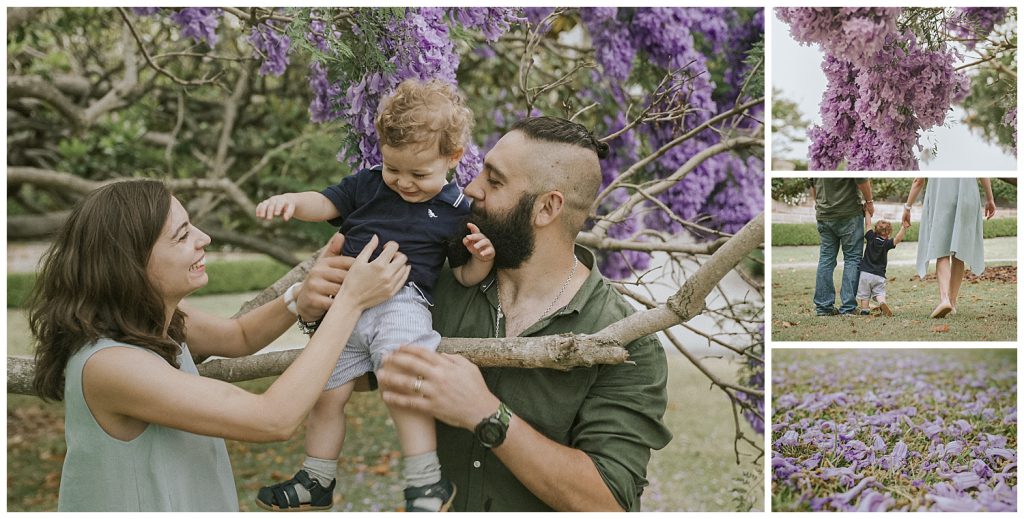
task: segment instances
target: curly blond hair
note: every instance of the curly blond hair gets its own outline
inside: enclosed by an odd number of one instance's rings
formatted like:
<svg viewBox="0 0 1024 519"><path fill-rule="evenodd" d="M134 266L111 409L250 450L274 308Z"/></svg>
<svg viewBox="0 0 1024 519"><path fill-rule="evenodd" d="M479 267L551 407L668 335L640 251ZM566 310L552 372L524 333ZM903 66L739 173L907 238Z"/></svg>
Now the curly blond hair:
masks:
<svg viewBox="0 0 1024 519"><path fill-rule="evenodd" d="M393 93L382 99L374 122L381 146L387 145L396 148L411 144L429 144L435 141L442 156L450 157L463 150L468 142L473 124L472 113L466 105L464 96L454 87L438 79L424 80L408 79L401 82Z"/></svg>
<svg viewBox="0 0 1024 519"><path fill-rule="evenodd" d="M892 224L885 220L880 220L875 223L874 228L875 232L880 235L889 235L892 231Z"/></svg>

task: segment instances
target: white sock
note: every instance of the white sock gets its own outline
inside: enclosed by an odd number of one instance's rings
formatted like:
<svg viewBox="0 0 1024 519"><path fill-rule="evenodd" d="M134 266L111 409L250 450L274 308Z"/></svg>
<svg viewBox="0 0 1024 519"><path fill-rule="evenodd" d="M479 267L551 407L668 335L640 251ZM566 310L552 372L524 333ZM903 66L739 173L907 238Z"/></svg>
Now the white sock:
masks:
<svg viewBox="0 0 1024 519"><path fill-rule="evenodd" d="M303 464L303 469L305 469L312 479L318 482L321 486L326 488L335 478L337 470L337 460L325 459L317 458L307 455Z"/></svg>

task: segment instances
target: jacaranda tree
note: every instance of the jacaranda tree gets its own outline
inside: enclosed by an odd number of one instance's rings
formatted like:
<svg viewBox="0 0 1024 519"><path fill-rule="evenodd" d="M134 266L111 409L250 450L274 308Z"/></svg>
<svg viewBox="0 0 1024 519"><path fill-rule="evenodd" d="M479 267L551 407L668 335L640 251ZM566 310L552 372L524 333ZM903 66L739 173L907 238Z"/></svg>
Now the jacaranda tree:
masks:
<svg viewBox="0 0 1024 519"><path fill-rule="evenodd" d="M165 178L177 191L197 190L188 207L194 221L218 242L261 251L293 266L301 261L290 251L322 245L329 227L257 223L252 202L278 192L320 188L351 171L381 161L372 122L380 99L405 78L442 78L464 90L477 117L474 141L457 167L457 180L464 185L480 170L483 154L516 119L529 115L556 115L580 121L611 146L612 154L603 161L604 184L580 243L599 250L601 271L612 278L642 277L656 259L680 287L694 263L714 266L707 256L724 248L746 224L762 225L763 197L763 10L723 8L191 8L13 9L8 12L9 180L9 237L39 237L53 231L74 199L101 183L138 175ZM704 371L760 433L763 429L763 323L760 281L741 270L751 289L741 295L718 288L707 313L728 326L729 332L708 333L692 327L710 342L734 351L747 360L746 385L729 384ZM652 308L662 307L642 284L620 286L622 293ZM673 305L694 315L703 309L705 291L695 302ZM754 242L732 250L738 261L761 243L760 236ZM711 291L736 262L720 272L710 268ZM684 350L678 337L669 330L668 337L703 370L700 360ZM737 438L760 450L759 443L743 436L737 423Z"/></svg>
<svg viewBox="0 0 1024 519"><path fill-rule="evenodd" d="M835 170L842 165L851 170L917 170L921 133L948 122L951 106L961 103L969 114L964 122L979 130L984 137L1008 149L1016 150L1016 8L776 8L776 15L789 26L792 37L803 44L817 44L825 55L821 67L829 83L820 103L821 125L810 128L810 170Z"/></svg>

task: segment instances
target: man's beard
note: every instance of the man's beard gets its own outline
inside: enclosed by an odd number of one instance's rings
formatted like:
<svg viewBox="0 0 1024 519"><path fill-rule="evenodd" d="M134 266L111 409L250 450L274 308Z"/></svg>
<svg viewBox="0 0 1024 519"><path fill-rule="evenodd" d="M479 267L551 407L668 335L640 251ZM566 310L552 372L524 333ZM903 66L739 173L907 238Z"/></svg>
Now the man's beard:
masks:
<svg viewBox="0 0 1024 519"><path fill-rule="evenodd" d="M471 206L471 212L470 221L479 227L481 232L490 240L495 250L494 266L499 269L515 269L531 257L535 247L535 236L532 226L532 211L537 195L533 194L524 194L513 208L505 214L496 215L485 212L476 205Z"/></svg>

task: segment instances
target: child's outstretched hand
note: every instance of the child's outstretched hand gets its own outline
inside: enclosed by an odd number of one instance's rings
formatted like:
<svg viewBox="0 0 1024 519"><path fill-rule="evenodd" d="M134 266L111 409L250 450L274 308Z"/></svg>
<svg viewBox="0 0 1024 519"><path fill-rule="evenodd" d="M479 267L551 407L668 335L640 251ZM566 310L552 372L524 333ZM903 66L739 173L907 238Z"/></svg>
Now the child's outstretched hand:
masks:
<svg viewBox="0 0 1024 519"><path fill-rule="evenodd" d="M909 229L910 227L910 223L906 221L902 221L904 222L901 222L901 227L904 229Z"/></svg>
<svg viewBox="0 0 1024 519"><path fill-rule="evenodd" d="M495 251L491 242L485 235L481 233L479 228L474 223L466 223L471 234L463 238L463 243L472 255L480 261L489 262L493 261L495 256Z"/></svg>
<svg viewBox="0 0 1024 519"><path fill-rule="evenodd" d="M276 195L269 198L259 203L256 208L256 217L270 221L276 216L281 216L284 221L288 221L294 214L296 209L296 202L287 192L286 194Z"/></svg>

